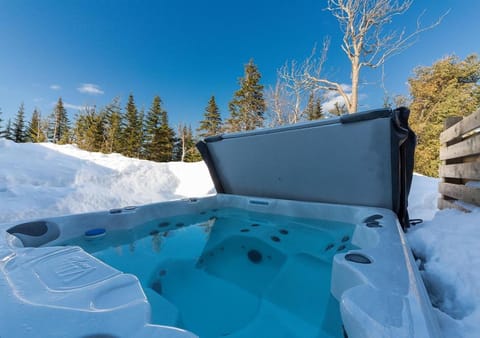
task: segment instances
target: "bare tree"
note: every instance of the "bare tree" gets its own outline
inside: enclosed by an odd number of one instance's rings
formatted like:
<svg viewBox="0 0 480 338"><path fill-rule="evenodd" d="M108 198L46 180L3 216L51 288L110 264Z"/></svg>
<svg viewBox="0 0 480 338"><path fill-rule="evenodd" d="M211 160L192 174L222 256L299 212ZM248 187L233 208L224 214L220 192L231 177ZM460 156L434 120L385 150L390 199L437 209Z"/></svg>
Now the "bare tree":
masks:
<svg viewBox="0 0 480 338"><path fill-rule="evenodd" d="M268 105L267 114L267 127L274 127L283 125L287 124L289 108L289 104L284 83L278 77L274 88L270 87L266 92L266 97Z"/></svg>
<svg viewBox="0 0 480 338"><path fill-rule="evenodd" d="M178 135L179 139L179 150L178 148L179 154L179 158L178 158L181 162L185 162L186 148L186 137L187 139L186 125L185 125L181 123L177 126Z"/></svg>
<svg viewBox="0 0 480 338"><path fill-rule="evenodd" d="M290 98L289 102L291 103L290 112L288 115L288 123L296 123L301 120L304 109L305 93L309 92L309 82L303 75L303 70L302 72L303 65L300 65L295 60L285 63L277 72L277 76L282 82L286 92Z"/></svg>
<svg viewBox="0 0 480 338"><path fill-rule="evenodd" d="M386 30L387 26L392 22L395 17L403 14L411 7L413 0L329 0L327 9L338 21L343 34L341 47L351 63L351 94L347 93L340 83L328 80L319 75L325 60L324 56L329 46L324 44L322 56L317 61L313 58L308 59L304 71L305 78L312 82L317 88L336 91L343 97L348 113L356 112L358 107L358 93L360 70L364 67L377 68L383 65L388 58L401 52L412 45L419 34L440 24L442 20L448 12L444 14L435 22L427 26L421 24L422 13L418 18L415 30L408 34L405 28L400 31Z"/></svg>
<svg viewBox="0 0 480 338"><path fill-rule="evenodd" d="M284 77L285 74L279 71L275 87L268 90L266 95L268 104L267 119L268 117L268 125L271 127L297 123L304 119L304 112L308 97L307 92L307 88L299 81L301 77L293 78Z"/></svg>
<svg viewBox="0 0 480 338"><path fill-rule="evenodd" d="M304 62L300 63L294 60L285 62L283 66L277 70L277 81L275 87L270 89L267 94L267 98L269 103L269 110L270 126L274 126L297 123L306 119L305 110L308 103L309 96L312 94L316 95L321 88L313 83L310 78L305 76L307 69L315 78L320 76L321 67L326 59L326 53L328 50L329 39L325 39L324 45L321 56L316 58L316 51L314 47L312 53Z"/></svg>

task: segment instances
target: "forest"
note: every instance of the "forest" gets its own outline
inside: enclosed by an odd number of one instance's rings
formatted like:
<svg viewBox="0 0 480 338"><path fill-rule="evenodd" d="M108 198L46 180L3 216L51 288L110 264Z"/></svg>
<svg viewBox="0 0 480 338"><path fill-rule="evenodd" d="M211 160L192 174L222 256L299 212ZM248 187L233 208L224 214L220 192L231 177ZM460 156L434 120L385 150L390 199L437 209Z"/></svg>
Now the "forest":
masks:
<svg viewBox="0 0 480 338"><path fill-rule="evenodd" d="M251 59L244 67L244 76L239 79L239 87L229 104L229 117L223 120L214 96L209 99L197 128L193 130L191 125L181 123L175 128L170 125L168 113L162 106L163 102L159 96L155 96L148 111L138 110L133 94L129 95L126 105L122 108L119 97L114 97L111 103L100 109L86 106L76 114L71 122L60 97L52 112L44 118L36 108L27 121L24 105L20 104L14 120L3 121L0 109L0 136L18 143L25 142L51 142L61 144L75 144L81 149L106 153L116 152L131 157L161 162L174 161L194 162L202 159L195 146L200 139L222 133L253 130L257 128L270 127L326 118L348 113L344 105L336 104L334 108L326 111L322 108L322 99L330 93L307 84L302 90L302 96L297 95L298 89L293 86L288 87L289 78L285 77L285 68L280 69L276 87L265 90L261 82L261 73ZM445 118L449 116L466 116L480 108L480 61L475 53L462 60L454 55L444 57L430 66L416 68L408 81L410 94L406 96L385 97L378 107L408 106L411 111L410 124L417 135L415 171L433 177L438 175L439 137Z"/></svg>

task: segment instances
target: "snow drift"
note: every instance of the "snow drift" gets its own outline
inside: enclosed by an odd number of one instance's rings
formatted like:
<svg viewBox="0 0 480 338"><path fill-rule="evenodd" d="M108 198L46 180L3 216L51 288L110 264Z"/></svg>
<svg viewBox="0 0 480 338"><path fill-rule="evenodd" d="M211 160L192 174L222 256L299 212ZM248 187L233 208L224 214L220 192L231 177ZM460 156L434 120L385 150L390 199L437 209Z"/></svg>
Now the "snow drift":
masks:
<svg viewBox="0 0 480 338"><path fill-rule="evenodd" d="M203 162L193 163L160 163L128 158L118 154L92 153L80 150L72 145L57 145L45 143L37 144L18 144L0 138L0 223L42 217L102 210L130 205L144 204L186 197L201 196L215 192L207 169Z"/></svg>

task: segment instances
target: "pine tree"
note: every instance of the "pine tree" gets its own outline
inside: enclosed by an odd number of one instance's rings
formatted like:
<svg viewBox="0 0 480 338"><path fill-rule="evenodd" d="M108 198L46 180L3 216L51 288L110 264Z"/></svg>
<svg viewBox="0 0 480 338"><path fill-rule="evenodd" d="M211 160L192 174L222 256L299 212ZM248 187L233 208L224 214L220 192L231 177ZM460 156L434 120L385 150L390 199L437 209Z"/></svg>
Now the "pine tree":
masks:
<svg viewBox="0 0 480 338"><path fill-rule="evenodd" d="M64 144L70 142L69 122L66 109L64 107L63 102L61 96L57 102L54 111L52 112L48 138L54 143L59 143Z"/></svg>
<svg viewBox="0 0 480 338"><path fill-rule="evenodd" d="M145 143L144 147L145 149L144 157L149 160L157 161L161 161L162 141L162 135L161 121L163 112L161 106L162 102L159 96L155 96L150 109L147 114L145 126L145 135L144 139Z"/></svg>
<svg viewBox="0 0 480 338"><path fill-rule="evenodd" d="M315 101L315 107L311 117L312 120L316 120L323 119L324 117L323 111L322 102L320 98L317 98Z"/></svg>
<svg viewBox="0 0 480 338"><path fill-rule="evenodd" d="M239 79L240 89L236 91L232 100L229 104L230 117L227 121L227 130L231 132L250 130L263 126L264 114L266 107L265 101L263 95L263 85L260 84L261 75L257 67L251 59L244 69L245 72L244 77Z"/></svg>
<svg viewBox="0 0 480 338"><path fill-rule="evenodd" d="M120 101L118 97L117 97L108 105L104 108L105 116L105 124L104 128L105 132L105 143L104 148L101 150L106 153L119 152L121 151L122 122L122 116L121 112Z"/></svg>
<svg viewBox="0 0 480 338"><path fill-rule="evenodd" d="M101 151L105 146L105 112L97 113L95 106L93 107L85 107L83 111L78 114L76 120L73 132L75 141L78 147L85 150L95 152Z"/></svg>
<svg viewBox="0 0 480 338"><path fill-rule="evenodd" d="M186 137L185 138L185 142L186 146L185 147L186 151L184 159L185 162L195 162L203 160L198 150L195 145L196 143L192 130L191 126L190 125L186 128L185 133Z"/></svg>
<svg viewBox="0 0 480 338"><path fill-rule="evenodd" d="M2 124L3 120L1 116L2 116L2 111L0 107L0 138L2 138L4 133L4 131L2 129Z"/></svg>
<svg viewBox="0 0 480 338"><path fill-rule="evenodd" d="M145 149L145 109L143 106L139 113L138 117L139 115L140 133L140 137L139 135L140 141L140 148L138 157L144 159Z"/></svg>
<svg viewBox="0 0 480 338"><path fill-rule="evenodd" d="M309 120L311 119L309 117L311 116L314 109L315 103L315 98L313 92L310 92L308 100L307 105L304 110L303 115L307 117L308 121Z"/></svg>
<svg viewBox="0 0 480 338"><path fill-rule="evenodd" d="M91 151L100 152L105 146L105 128L106 114L102 111L98 113L96 111L96 107L93 107L93 111L90 118L91 120L91 126L87 131L87 135L91 141Z"/></svg>
<svg viewBox="0 0 480 338"><path fill-rule="evenodd" d="M310 93L309 98L306 109L305 108L304 114L308 120L312 121L313 120L318 120L323 118L323 111L321 103L321 100L318 98L315 99L314 93Z"/></svg>
<svg viewBox="0 0 480 338"><path fill-rule="evenodd" d="M182 151L183 151L182 147L181 130L181 124L177 126L177 131L174 137L173 142L172 161L176 162L181 161L182 155L183 155Z"/></svg>
<svg viewBox="0 0 480 338"><path fill-rule="evenodd" d="M37 108L35 108L33 112L31 120L27 128L27 130L26 137L27 141L35 143L41 142L45 142L46 138L46 137L42 129L41 122L41 115Z"/></svg>
<svg viewBox="0 0 480 338"><path fill-rule="evenodd" d="M221 132L222 125L222 121L217 104L216 105L215 97L211 95L210 101L209 99L208 105L205 109L204 118L200 123L198 130L200 137L206 137L216 135Z"/></svg>
<svg viewBox="0 0 480 338"><path fill-rule="evenodd" d="M173 152L175 137L175 133L173 129L169 126L168 119L168 113L164 110L162 110L160 116L160 133L158 142L159 146L158 155L158 160L162 162L173 161Z"/></svg>
<svg viewBox="0 0 480 338"><path fill-rule="evenodd" d="M88 128L88 126L85 112L84 111L80 111L76 114L73 129L73 134L72 141L81 149L82 149L86 150L87 146L87 143L85 135ZM85 109L87 109L86 106Z"/></svg>
<svg viewBox="0 0 480 338"><path fill-rule="evenodd" d="M13 125L13 131L12 138L13 136L13 141L17 143L21 143L25 142L25 122L24 105L25 104L21 103L14 122Z"/></svg>
<svg viewBox="0 0 480 338"><path fill-rule="evenodd" d="M6 125L3 136L5 139L13 141L13 133L12 128L11 119L9 118Z"/></svg>
<svg viewBox="0 0 480 338"><path fill-rule="evenodd" d="M5 121L1 118L2 112L0 108L0 138L6 138L7 130L6 126L5 129L2 129L2 122Z"/></svg>
<svg viewBox="0 0 480 338"><path fill-rule="evenodd" d="M133 94L130 94L128 100L125 110L125 115L124 124L122 130L122 154L129 157L139 157L141 152L142 132L143 124L141 120L137 109L135 105Z"/></svg>
<svg viewBox="0 0 480 338"><path fill-rule="evenodd" d="M73 134L72 141L81 149L87 150L86 149L87 147L86 132L88 128L88 124L85 112L81 111L83 112L78 112L75 117L75 122L73 128Z"/></svg>

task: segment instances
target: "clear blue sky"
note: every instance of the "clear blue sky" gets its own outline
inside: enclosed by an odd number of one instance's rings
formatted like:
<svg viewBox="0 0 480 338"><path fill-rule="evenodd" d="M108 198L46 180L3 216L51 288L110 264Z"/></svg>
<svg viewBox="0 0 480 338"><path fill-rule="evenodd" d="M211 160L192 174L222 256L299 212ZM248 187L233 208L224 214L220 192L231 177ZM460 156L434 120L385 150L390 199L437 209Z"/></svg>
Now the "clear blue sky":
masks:
<svg viewBox="0 0 480 338"><path fill-rule="evenodd" d="M116 96L121 96L123 108L128 94L133 92L138 107L148 109L154 96L160 95L169 114L171 123L186 122L196 126L211 95L215 95L223 117L228 117L227 105L238 85L238 78L243 75L243 66L252 57L263 75L262 82L266 87L274 84L276 70L288 59L302 59L308 55L315 43L320 44L327 34L332 39L326 71L329 77L338 82L349 83L349 64L339 48L340 40L338 24L325 8L326 0L253 0L233 1L217 0L195 1L177 0L139 1L71 0L67 1L49 0L0 0L0 104L3 119L13 118L21 102L25 104L27 120L36 105L44 115L50 114L57 98L62 96L72 119L77 110L73 107L87 104L106 105ZM407 14L396 19L397 28L414 27L418 15L425 9L424 23L430 23L450 8L451 12L440 26L421 35L418 42L411 48L388 61L385 67L387 90L393 94L407 94L406 82L415 66L430 65L441 57L454 53L462 58L471 53L480 53L480 0L417 0ZM361 109L381 107L383 93L379 85L380 73L363 72L362 80L370 84L361 87Z"/></svg>

